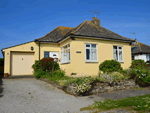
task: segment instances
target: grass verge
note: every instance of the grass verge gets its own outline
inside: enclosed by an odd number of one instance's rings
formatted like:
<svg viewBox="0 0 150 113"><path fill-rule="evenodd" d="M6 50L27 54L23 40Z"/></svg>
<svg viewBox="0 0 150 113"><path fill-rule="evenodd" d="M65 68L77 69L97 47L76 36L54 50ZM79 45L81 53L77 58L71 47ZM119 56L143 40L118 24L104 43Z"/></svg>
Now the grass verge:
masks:
<svg viewBox="0 0 150 113"><path fill-rule="evenodd" d="M82 111L86 110L90 110L99 109L93 112L95 113L100 112L100 111L104 111L108 110L121 108L124 109L131 111L137 111L138 113L142 113L149 112L150 110L150 94L145 95L133 97L127 97L123 99L115 100L108 99L104 101L95 101L95 103L93 105L79 109Z"/></svg>

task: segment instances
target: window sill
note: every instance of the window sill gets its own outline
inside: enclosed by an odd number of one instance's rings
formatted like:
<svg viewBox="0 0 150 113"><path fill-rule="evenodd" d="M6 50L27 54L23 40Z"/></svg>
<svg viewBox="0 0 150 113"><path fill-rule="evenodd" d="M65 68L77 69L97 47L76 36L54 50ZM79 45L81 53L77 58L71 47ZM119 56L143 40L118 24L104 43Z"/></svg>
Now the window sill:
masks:
<svg viewBox="0 0 150 113"><path fill-rule="evenodd" d="M85 61L85 63L98 63L98 61Z"/></svg>
<svg viewBox="0 0 150 113"><path fill-rule="evenodd" d="M61 63L61 65L66 64L70 64L70 62L65 62Z"/></svg>

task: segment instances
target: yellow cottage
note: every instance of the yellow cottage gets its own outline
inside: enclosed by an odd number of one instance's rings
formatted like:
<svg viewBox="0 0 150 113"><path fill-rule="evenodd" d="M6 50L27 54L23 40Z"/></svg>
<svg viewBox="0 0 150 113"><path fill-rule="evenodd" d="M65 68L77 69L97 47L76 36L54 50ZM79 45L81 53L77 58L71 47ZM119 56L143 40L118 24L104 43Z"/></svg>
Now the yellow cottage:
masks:
<svg viewBox="0 0 150 113"><path fill-rule="evenodd" d="M75 28L59 26L44 36L40 38L33 41L14 46L2 49L2 51L4 58L4 74L5 76L9 75L14 76L19 75L17 76L24 75L32 75L33 71L32 67L31 67L35 60L39 60L43 58L44 57L49 57L58 58L60 67L65 70L67 76L84 75L89 75L94 76L98 74L99 68L99 64L106 60L116 59L117 61L121 63L121 66L125 69L129 68L131 64L131 44L134 40L121 36L109 30L104 28L100 25L100 21L98 18L94 17L91 21L86 20Z"/></svg>

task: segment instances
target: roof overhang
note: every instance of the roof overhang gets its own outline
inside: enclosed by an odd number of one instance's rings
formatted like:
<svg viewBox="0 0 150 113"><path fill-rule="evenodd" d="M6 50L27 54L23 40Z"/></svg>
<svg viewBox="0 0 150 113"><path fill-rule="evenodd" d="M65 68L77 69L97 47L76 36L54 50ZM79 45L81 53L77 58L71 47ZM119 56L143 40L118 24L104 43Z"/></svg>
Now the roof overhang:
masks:
<svg viewBox="0 0 150 113"><path fill-rule="evenodd" d="M132 42L136 41L135 40L131 40L117 39L112 38L100 37L91 36L77 35L72 34L63 39L58 41L59 42L45 41L41 41L35 40L35 42L48 43L59 44L70 38L76 38L77 37L82 38L80 37L84 38L95 39L108 40L114 41L125 42L129 43L131 46Z"/></svg>

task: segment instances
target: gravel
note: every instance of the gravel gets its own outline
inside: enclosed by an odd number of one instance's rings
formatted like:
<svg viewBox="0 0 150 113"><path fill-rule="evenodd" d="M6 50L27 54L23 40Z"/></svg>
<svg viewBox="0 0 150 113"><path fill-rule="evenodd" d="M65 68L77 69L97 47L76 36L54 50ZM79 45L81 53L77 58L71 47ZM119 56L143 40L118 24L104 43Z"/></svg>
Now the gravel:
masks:
<svg viewBox="0 0 150 113"><path fill-rule="evenodd" d="M87 96L81 97L75 97L71 95L67 94L63 91L58 89L51 85L43 81L35 79L36 78L16 78L12 79L3 79L2 82L0 78L0 113L89 113L93 111L80 111L80 108L90 105L91 105L95 102L93 101L102 101L106 99L115 99L113 100L121 99L127 97L131 97L141 95L150 94L150 89L146 90L137 90L139 89L133 90L129 90L119 91L108 93L104 93L96 95ZM116 109L118 110L104 111L99 113L130 113L129 111L121 109Z"/></svg>
<svg viewBox="0 0 150 113"><path fill-rule="evenodd" d="M56 88L49 84L42 81L38 80L34 78L20 78L18 79L3 79L3 85L2 84L1 89L3 86L3 91L0 94L0 113L85 113L83 112L79 112L80 108L93 104L94 102L93 100L86 98L79 97L75 97L71 95L67 94L63 91Z"/></svg>

